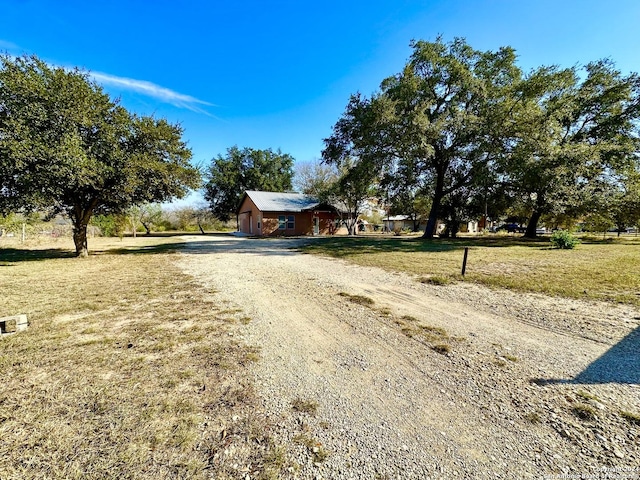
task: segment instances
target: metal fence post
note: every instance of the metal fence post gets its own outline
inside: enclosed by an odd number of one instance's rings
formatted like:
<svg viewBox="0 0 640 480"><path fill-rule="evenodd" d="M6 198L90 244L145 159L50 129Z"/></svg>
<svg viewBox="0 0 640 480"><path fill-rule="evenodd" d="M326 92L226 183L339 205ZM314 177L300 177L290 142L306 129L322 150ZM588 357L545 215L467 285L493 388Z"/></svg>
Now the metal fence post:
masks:
<svg viewBox="0 0 640 480"><path fill-rule="evenodd" d="M464 252L463 262L462 266L462 270L461 275L463 276L465 275L467 260L469 247L465 247Z"/></svg>

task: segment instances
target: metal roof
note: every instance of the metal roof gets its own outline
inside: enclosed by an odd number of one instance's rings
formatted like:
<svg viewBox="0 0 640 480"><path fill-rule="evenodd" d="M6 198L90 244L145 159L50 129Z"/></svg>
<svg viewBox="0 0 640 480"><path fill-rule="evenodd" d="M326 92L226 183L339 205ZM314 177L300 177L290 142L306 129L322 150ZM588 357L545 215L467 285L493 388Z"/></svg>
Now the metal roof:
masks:
<svg viewBox="0 0 640 480"><path fill-rule="evenodd" d="M319 200L313 196L297 193L285 193L257 191L246 191L246 194L253 202L260 211L271 212L300 212L312 209L320 204Z"/></svg>

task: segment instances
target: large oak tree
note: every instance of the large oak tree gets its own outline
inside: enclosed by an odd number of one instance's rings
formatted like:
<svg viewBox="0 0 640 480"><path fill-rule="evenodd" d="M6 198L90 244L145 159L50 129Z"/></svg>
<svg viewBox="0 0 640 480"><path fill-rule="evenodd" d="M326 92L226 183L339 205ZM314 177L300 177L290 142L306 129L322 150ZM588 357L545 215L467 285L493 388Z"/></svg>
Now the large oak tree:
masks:
<svg viewBox="0 0 640 480"><path fill-rule="evenodd" d="M412 43L413 53L402 72L383 81L379 92L369 98L353 95L342 117L334 127L332 136L325 140L324 158L326 162L339 164L353 157L358 165L365 164L376 170L380 179L387 172L404 171L406 186L431 195L431 206L424 236L430 238L434 235L437 221L440 217L443 199L479 181L494 163L499 150L504 111L503 105L509 87L521 74L515 63L515 52L509 48L503 48L495 52L474 50L461 38L448 43L438 39L434 42L417 41Z"/></svg>
<svg viewBox="0 0 640 480"><path fill-rule="evenodd" d="M634 165L638 148L638 121L640 117L640 77L636 74L622 75L608 59L587 64L583 76L578 68L540 67L515 86L512 97L510 140L505 146L501 160L503 172L513 190L530 213L525 236L535 237L538 222L542 215L553 215L582 210L591 203L591 198L601 189L598 184L609 183L618 176L616 172L625 171Z"/></svg>
<svg viewBox="0 0 640 480"><path fill-rule="evenodd" d="M131 114L105 94L100 86L90 80L86 72L50 66L34 56L14 58L5 55L0 58L0 212L46 210L51 214L64 213L71 219L74 231L73 235L77 256L88 255L87 226L93 214L121 213L133 205L164 201L184 196L190 188L199 187L200 172L190 164L191 151L182 140L182 128L163 119Z"/></svg>

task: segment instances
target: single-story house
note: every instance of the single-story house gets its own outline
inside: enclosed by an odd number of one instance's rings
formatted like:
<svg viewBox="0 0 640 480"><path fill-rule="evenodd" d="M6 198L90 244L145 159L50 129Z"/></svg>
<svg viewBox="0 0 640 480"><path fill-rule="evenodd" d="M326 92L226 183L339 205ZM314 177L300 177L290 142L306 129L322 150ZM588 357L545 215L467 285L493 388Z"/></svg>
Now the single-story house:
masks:
<svg viewBox="0 0 640 480"><path fill-rule="evenodd" d="M287 193L256 191L245 191L237 211L239 231L246 234L258 236L276 236L319 235L334 234L336 230L336 224L339 217L337 210L331 205L321 203L318 199L312 196L298 193Z"/></svg>

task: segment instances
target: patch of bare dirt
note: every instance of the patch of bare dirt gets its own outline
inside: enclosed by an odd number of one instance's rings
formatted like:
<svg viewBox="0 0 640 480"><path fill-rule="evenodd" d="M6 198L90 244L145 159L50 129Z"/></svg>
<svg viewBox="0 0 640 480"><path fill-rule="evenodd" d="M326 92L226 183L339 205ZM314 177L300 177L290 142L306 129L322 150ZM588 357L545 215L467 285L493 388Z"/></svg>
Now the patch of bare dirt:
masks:
<svg viewBox="0 0 640 480"><path fill-rule="evenodd" d="M260 347L261 360L254 369L257 392L263 399L263 407L297 467L290 470L291 476L304 479L439 478L555 478L562 473L600 478L615 471L622 478L640 478L640 425L624 417L621 412L640 414L640 312L632 307L521 294L464 283L442 286L425 285L408 276L348 264L342 261L301 254L289 249L299 240L262 240L227 237L188 237L188 247L177 260L184 270L215 290L222 300L240 308L254 320L236 331L244 341ZM311 412L293 408L302 401L318 404ZM370 306L362 297L374 300Z"/></svg>

